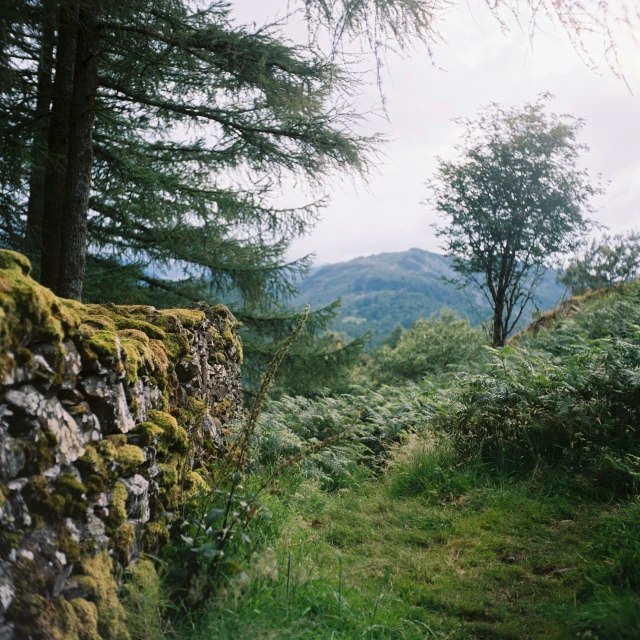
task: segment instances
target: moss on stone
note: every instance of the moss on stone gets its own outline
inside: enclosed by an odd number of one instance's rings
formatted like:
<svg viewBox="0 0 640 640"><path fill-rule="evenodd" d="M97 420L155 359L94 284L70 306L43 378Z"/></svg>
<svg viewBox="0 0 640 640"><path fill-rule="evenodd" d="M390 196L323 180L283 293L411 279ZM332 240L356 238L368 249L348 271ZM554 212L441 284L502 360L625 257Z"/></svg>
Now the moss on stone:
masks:
<svg viewBox="0 0 640 640"><path fill-rule="evenodd" d="M118 527L115 531L111 538L111 543L117 559L125 567L129 562L131 552L135 539L135 527L129 523L125 523Z"/></svg>
<svg viewBox="0 0 640 640"><path fill-rule="evenodd" d="M26 347L21 347L16 350L15 357L16 361L19 366L24 366L30 363L33 357L32 353Z"/></svg>
<svg viewBox="0 0 640 640"><path fill-rule="evenodd" d="M167 527L164 523L157 521L153 522L150 522L145 525L142 532L142 543L144 550L150 553L156 553L163 547L169 543L169 531Z"/></svg>
<svg viewBox="0 0 640 640"><path fill-rule="evenodd" d="M156 313L152 307L127 307L112 305L85 305L82 309L83 322L78 331L81 341L80 347L85 357L91 360L104 362L111 367L115 367L120 371L125 368L129 382L133 383L137 381L140 369L145 365L152 371L165 372L170 364L162 341L165 337L165 331L146 321L147 315Z"/></svg>
<svg viewBox="0 0 640 640"><path fill-rule="evenodd" d="M101 636L98 631L98 613L96 605L82 598L76 598L69 601L61 597L57 597L48 601L43 611L39 617L37 625L42 636L48 640L106 640L107 636Z"/></svg>
<svg viewBox="0 0 640 640"><path fill-rule="evenodd" d="M15 593L8 611L9 616L16 624L16 629L18 636L23 629L28 630L32 629L34 620L38 619L46 607L47 602L45 598L45 583L34 561L24 557L18 557L11 568ZM28 637L27 633L22 637Z"/></svg>
<svg viewBox="0 0 640 640"><path fill-rule="evenodd" d="M236 349L238 361L241 365L243 361L243 349L241 340L236 330L242 325L231 313L225 305L217 305L211 308L212 315L216 316L218 323L216 323L220 329L219 333L226 344L220 344L220 340L216 340L216 335L217 331L211 329L210 332L214 338L214 344L218 346L221 351L227 349L229 345L233 345Z"/></svg>
<svg viewBox="0 0 640 640"><path fill-rule="evenodd" d="M0 269L16 270L20 271L23 275L28 276L31 271L31 263L27 257L17 252L5 249L0 251Z"/></svg>
<svg viewBox="0 0 640 640"><path fill-rule="evenodd" d="M66 529L61 526L55 536L56 548L64 553L69 563L74 563L79 559L80 553L80 544L72 538L66 530Z"/></svg>
<svg viewBox="0 0 640 640"><path fill-rule="evenodd" d="M133 317L120 315L113 316L116 328L120 330L129 329L137 330L147 335L148 337L156 339L163 339L165 336L165 332L160 328L144 320Z"/></svg>
<svg viewBox="0 0 640 640"><path fill-rule="evenodd" d="M84 454L76 460L75 465L79 470L84 479L90 476L97 476L103 479L107 477L108 473L105 458L98 449L102 447L102 442L97 443L89 443L86 448Z"/></svg>
<svg viewBox="0 0 640 640"><path fill-rule="evenodd" d="M108 315L89 315L85 313L83 316L83 324L91 328L113 332L116 333L116 326L113 320Z"/></svg>
<svg viewBox="0 0 640 640"><path fill-rule="evenodd" d="M219 418L226 415L229 410L233 405L233 400L228 397L221 401L214 404L213 411L214 415Z"/></svg>
<svg viewBox="0 0 640 640"><path fill-rule="evenodd" d="M186 356L190 351L190 346L188 337L184 334L167 333L165 337L162 341L169 359L173 362L177 362Z"/></svg>
<svg viewBox="0 0 640 640"><path fill-rule="evenodd" d="M137 330L128 329L126 330L117 332L120 338L128 380L133 383L137 382L139 370L145 365L151 372L163 374L167 370L169 363L165 349L161 341L157 340L151 340L143 333Z"/></svg>
<svg viewBox="0 0 640 640"><path fill-rule="evenodd" d="M168 310L159 310L157 316L154 320L154 324L166 328L172 328L176 326L176 320L185 328L192 328L201 323L206 317L203 311L188 309L170 309Z"/></svg>
<svg viewBox="0 0 640 640"><path fill-rule="evenodd" d="M184 491L187 496L194 495L200 492L208 493L211 489L209 484L199 472L191 470L187 470L184 475Z"/></svg>
<svg viewBox="0 0 640 640"><path fill-rule="evenodd" d="M159 467L162 473L162 486L166 489L175 485L178 481L178 476L177 461L173 460L167 463L160 463Z"/></svg>
<svg viewBox="0 0 640 640"><path fill-rule="evenodd" d="M69 601L74 610L77 622L78 636L79 640L102 640L98 632L98 612L95 604L82 598L76 598Z"/></svg>
<svg viewBox="0 0 640 640"><path fill-rule="evenodd" d="M148 346L150 341L148 336L144 332L137 329L123 329L117 331L118 336L122 339L128 339L140 343L145 346Z"/></svg>
<svg viewBox="0 0 640 640"><path fill-rule="evenodd" d="M86 487L73 475L69 473L63 473L56 479L55 484L57 491L63 491L73 497L81 497L86 491Z"/></svg>
<svg viewBox="0 0 640 640"><path fill-rule="evenodd" d="M163 431L158 440L158 452L166 455L170 451L175 451L181 453L186 453L189 448L189 437L185 429L179 425L176 419L169 414L161 411L153 410L147 411L147 419L159 427Z"/></svg>
<svg viewBox="0 0 640 640"><path fill-rule="evenodd" d="M162 373L166 372L169 366L169 361L163 341L151 339L149 342L149 351L151 355L151 361L154 365L154 371Z"/></svg>
<svg viewBox="0 0 640 640"><path fill-rule="evenodd" d="M92 490L97 491L96 485L98 477L105 484L116 478L118 474L129 475L145 462L145 454L141 448L127 443L127 436L123 434L115 434L105 437L102 441L88 444L84 454L76 461L76 465L86 482L90 476L97 476L93 480Z"/></svg>
<svg viewBox="0 0 640 640"><path fill-rule="evenodd" d="M61 517L64 515L65 509L66 504L64 499L61 495L53 494L50 498L47 504L47 508L49 509L51 514L55 517ZM49 512L46 510L42 510L39 515L48 516Z"/></svg>
<svg viewBox="0 0 640 640"><path fill-rule="evenodd" d="M113 562L106 551L100 551L95 556L83 558L80 567L82 574L78 579L84 586L91 589L97 612L97 628L99 636L103 640L131 640L126 625L126 613L123 606L118 597L118 587L113 574Z"/></svg>
<svg viewBox="0 0 640 640"><path fill-rule="evenodd" d="M99 356L105 356L113 359L114 361L119 359L120 355L120 344L115 332L103 330L96 330L98 331L93 331L88 339L88 343L91 349Z"/></svg>
<svg viewBox="0 0 640 640"><path fill-rule="evenodd" d="M52 450L55 445L50 443L50 436L56 437L52 433L47 431L40 433L36 443L30 440L24 441L25 465L25 470L29 475L38 474L53 466L55 462L52 454Z"/></svg>
<svg viewBox="0 0 640 640"><path fill-rule="evenodd" d="M123 474L127 475L132 473L145 462L145 457L144 452L141 448L134 445L125 444L125 445L116 448L114 454L114 459L119 466Z"/></svg>
<svg viewBox="0 0 640 640"><path fill-rule="evenodd" d="M159 584L159 578L154 564L151 560L143 558L138 561L130 570L131 577L129 583L133 585L137 588L143 591L150 587L153 587Z"/></svg>
<svg viewBox="0 0 640 640"><path fill-rule="evenodd" d="M80 317L74 305L65 304L49 290L43 287L29 277L30 263L24 256L7 250L0 250L0 356L0 368L5 369L13 367L14 357L9 355L10 350L14 352L23 347L26 338L50 342L62 355L62 342L66 331L76 327L80 324Z"/></svg>
<svg viewBox="0 0 640 640"><path fill-rule="evenodd" d="M105 489L105 485L102 477L96 474L92 474L87 477L85 481L85 485L88 493L102 493Z"/></svg>
<svg viewBox="0 0 640 640"><path fill-rule="evenodd" d="M96 329L84 321L78 328L76 343L80 352L85 360L92 362L100 362L109 368L119 373L123 370L123 364L121 360L121 344L116 332L108 329Z"/></svg>
<svg viewBox="0 0 640 640"><path fill-rule="evenodd" d="M163 432L162 428L150 421L146 421L136 425L136 426L128 436L137 444L143 446L152 446L157 444L157 439Z"/></svg>
<svg viewBox="0 0 640 640"><path fill-rule="evenodd" d="M64 516L83 520L87 512L87 507L85 495L87 490L85 486L75 478L72 474L64 473L59 476L55 482L55 492L51 498L61 497L64 501L63 512Z"/></svg>
<svg viewBox="0 0 640 640"><path fill-rule="evenodd" d="M194 336L189 331L209 319L213 325L207 338L217 361L224 361L233 345L241 359L242 347L236 333L237 324L226 308L157 311L149 306L84 305L75 301L60 299L29 277L29 260L13 252L0 251L0 371L28 364L33 359L28 345L33 341L50 343L60 357L52 363L54 384L63 384L63 340L72 339L81 356L85 370L95 371L98 363L117 373L126 372L127 383L134 384L142 374L160 389L164 411L149 410L147 419L126 436L121 433L87 445L84 455L74 463L82 477L65 472L49 482L42 473L55 464L51 453L55 444L44 429L38 441L25 444L25 473L31 477L23 492L34 522L53 527L56 548L66 555L68 562L77 564L83 555L89 553L93 541L84 535L79 543L70 536L62 518L83 519L87 508L86 494L107 493L109 507L97 515L105 517L111 552L125 566L136 543L136 528L127 521L127 487L119 478L134 473L146 460L142 447L156 447L160 468L160 493L149 496L152 515L181 504L185 496L210 489L202 472L193 469L188 451L197 450L208 405L200 398L189 398L186 408L175 409L176 378L172 366L190 355ZM24 594L16 596L11 619L17 621L17 633L30 633L35 619L41 622L46 637L85 640L124 640L128 637L123 609L119 601L112 560L105 550L95 555L86 555L80 563L78 581L92 592L88 599L67 600L49 597L34 564L25 569L20 558L16 584L22 584ZM170 533L162 520L145 524L141 542L148 551L156 550L168 543ZM158 581L152 564L141 562L131 570L133 581ZM5 549L18 547L25 531L15 531L11 540L3 533L0 543ZM77 416L89 405L78 403L69 409ZM222 402L217 409L227 411L231 404ZM0 505L6 495L0 485Z"/></svg>
<svg viewBox="0 0 640 640"><path fill-rule="evenodd" d="M81 416L85 414L89 411L89 407L86 403L84 404L79 404L67 407L67 411L73 416Z"/></svg>
<svg viewBox="0 0 640 640"><path fill-rule="evenodd" d="M47 601L43 611L40 615L36 626L40 631L43 637L49 640L80 640L78 629L78 622L76 612L73 606L68 601L61 597L57 597Z"/></svg>
<svg viewBox="0 0 640 640"><path fill-rule="evenodd" d="M188 403L185 413L181 413L182 419L182 423L189 426L190 430L195 431L196 436L201 436L202 427L205 415L208 413L208 405L202 398L194 397L190 397Z"/></svg>
<svg viewBox="0 0 640 640"><path fill-rule="evenodd" d="M124 339L121 342L124 364L127 375L127 380L133 384L137 383L139 371L142 367L144 363L144 359L140 349L136 341Z"/></svg>
<svg viewBox="0 0 640 640"><path fill-rule="evenodd" d="M52 494L49 488L49 484L46 478L40 474L31 477L23 493L30 511L40 515L54 519L64 516L66 500L61 494L56 493Z"/></svg>
<svg viewBox="0 0 640 640"><path fill-rule="evenodd" d="M20 542L22 538L23 532L22 530L11 532L4 530L0 530L0 549L6 552L11 549L16 549L20 546Z"/></svg>
<svg viewBox="0 0 640 640"><path fill-rule="evenodd" d="M125 445L127 442L127 438L125 434L111 434L113 435L106 436L102 442L103 446L108 446L110 445L114 447L119 447Z"/></svg>
<svg viewBox="0 0 640 640"><path fill-rule="evenodd" d="M125 523L127 517L126 506L126 502L128 495L127 487L120 481L116 481L110 491L110 501L108 521L111 526L115 528Z"/></svg>

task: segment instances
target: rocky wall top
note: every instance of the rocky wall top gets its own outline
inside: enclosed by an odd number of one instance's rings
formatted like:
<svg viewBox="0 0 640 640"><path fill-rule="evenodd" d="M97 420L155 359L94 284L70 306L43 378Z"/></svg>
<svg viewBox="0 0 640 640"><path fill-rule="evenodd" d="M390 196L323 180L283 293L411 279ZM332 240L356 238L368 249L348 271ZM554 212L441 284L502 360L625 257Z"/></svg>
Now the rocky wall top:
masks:
<svg viewBox="0 0 640 640"><path fill-rule="evenodd" d="M0 538L0 640L31 638L92 640L127 639L125 613L117 597L122 571L134 565L141 552L156 553L167 539L167 529L160 515L178 505L189 494L208 487L198 468L201 458L221 455L223 425L241 415L241 345L236 333L237 323L228 309L200 304L188 309L158 310L149 306L86 305L58 298L30 278L28 260L15 252L0 251Z"/></svg>

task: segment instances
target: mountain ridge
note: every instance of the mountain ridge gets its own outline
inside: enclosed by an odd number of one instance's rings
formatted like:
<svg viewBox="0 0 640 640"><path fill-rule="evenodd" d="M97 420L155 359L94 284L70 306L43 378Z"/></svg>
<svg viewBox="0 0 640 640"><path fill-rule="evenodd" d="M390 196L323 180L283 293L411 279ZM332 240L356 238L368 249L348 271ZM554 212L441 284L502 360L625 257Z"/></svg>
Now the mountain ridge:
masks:
<svg viewBox="0 0 640 640"><path fill-rule="evenodd" d="M446 305L476 326L490 315L490 306L478 290L462 292L442 279L455 276L450 260L444 255L416 248L402 252L388 252L367 256L361 256L345 262L326 264L314 268L308 278L301 283L300 291L294 302L298 304L310 303L313 308L321 307L341 297L343 306L332 328L354 339L371 329L373 337L372 344L377 345L398 325L408 328L415 320L438 312ZM538 308L545 310L553 307L564 295L564 287L556 282L556 273L551 269L545 276L538 290ZM523 314L520 325L525 326L530 320L536 305L528 305Z"/></svg>

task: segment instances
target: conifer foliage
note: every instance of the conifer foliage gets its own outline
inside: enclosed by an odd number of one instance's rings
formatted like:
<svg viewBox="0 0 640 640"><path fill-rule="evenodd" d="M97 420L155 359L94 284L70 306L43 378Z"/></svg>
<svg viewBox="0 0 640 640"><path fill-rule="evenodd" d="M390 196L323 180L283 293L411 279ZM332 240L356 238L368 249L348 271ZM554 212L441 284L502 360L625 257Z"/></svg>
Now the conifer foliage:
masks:
<svg viewBox="0 0 640 640"><path fill-rule="evenodd" d="M46 215L27 218L27 236L43 239L42 247L35 246L32 256L42 252L42 278L59 294L79 298L82 294L84 247L81 234L87 234L95 269L111 255L123 265L139 264L138 276L171 265L188 276L188 283L217 292L234 290L251 299L288 290L290 275L304 267L305 262L284 265L281 255L290 237L303 232L316 216L317 203L298 210L277 210L264 204L274 182L289 172L317 180L329 170L363 171L369 142L351 132L356 116L340 98L348 84L333 65L308 51L281 42L273 29L241 29L230 22L228 5L217 1L203 10L193 10L184 2L82 3L66 0L57 7L57 37L48 144L47 173L43 202ZM12 113L22 98L38 93L32 79L40 72L51 80L51 69L35 58L39 42L38 17L34 17L34 33L18 33L12 53L15 59L35 57L27 65L13 65L20 84L7 111ZM136 284L162 289L160 282L144 276ZM32 141L23 137L16 141L29 153ZM45 6L33 4L32 13L43 14ZM64 274L75 261L75 275ZM21 229L4 229L19 238ZM34 117L24 105L24 118ZM31 158L35 169L41 156Z"/></svg>
<svg viewBox="0 0 640 640"><path fill-rule="evenodd" d="M33 0L4 15L2 110L2 244L28 253L43 283L62 296L97 302L143 302L163 306L201 300L231 302L240 316L262 328L280 322L279 333L286 333L294 317L280 306L295 290L295 282L309 267L309 257L288 263L284 256L291 239L306 232L316 220L323 198L296 209L280 209L270 205L270 195L283 179L295 177L317 185L328 172L365 173L373 140L353 133L358 116L347 103L351 79L325 57L283 40L276 25L260 28L239 26L231 21L229 4L217 1L199 7L179 0L122 2ZM307 333L321 330L334 315L333 306L317 314Z"/></svg>
<svg viewBox="0 0 640 640"><path fill-rule="evenodd" d="M286 42L279 24L261 27L239 25L232 20L232 5L221 0L0 0L0 245L28 253L38 278L59 295L94 302L147 302L161 307L199 300L232 302L233 310L255 330L278 325L284 335L295 321L284 305L309 265L309 258L288 262L285 257L291 239L310 230L325 199L294 209L276 208L271 197L283 180L294 178L320 185L329 173L365 173L375 140L357 134L358 113L349 102L356 78L335 63L341 44L358 38L375 51L379 64L385 47L435 41L437 20L447 2L415 0L299 0L291 5L302 10L312 34L330 33L330 51L321 52L314 37L308 47ZM585 22L580 3L543 3L568 31L579 33ZM348 354L333 340L328 349L315 350L307 368L317 369L318 363L343 361ZM610 12L595 0L587 24L606 28ZM317 314L306 331L321 330L335 312L332 306ZM490 4L496 12L515 8L511 0ZM274 352L268 340L262 352Z"/></svg>

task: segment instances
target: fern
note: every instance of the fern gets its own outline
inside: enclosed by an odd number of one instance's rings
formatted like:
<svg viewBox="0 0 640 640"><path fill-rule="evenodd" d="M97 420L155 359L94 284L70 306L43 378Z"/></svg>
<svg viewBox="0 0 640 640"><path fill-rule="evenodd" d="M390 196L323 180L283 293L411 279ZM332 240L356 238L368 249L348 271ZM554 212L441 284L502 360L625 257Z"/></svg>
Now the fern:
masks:
<svg viewBox="0 0 640 640"><path fill-rule="evenodd" d="M522 336L515 347L488 351L491 359L482 372L458 375L457 385L430 399L432 427L452 434L458 450L468 456L477 455L493 465L507 465L510 471L523 472L543 464L561 466L589 477L594 481L627 490L636 488L639 470L637 460L640 455L640 334L637 323L640 319L640 286L634 282L549 330L540 331L536 336Z"/></svg>

